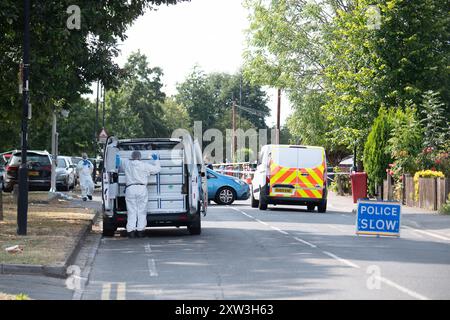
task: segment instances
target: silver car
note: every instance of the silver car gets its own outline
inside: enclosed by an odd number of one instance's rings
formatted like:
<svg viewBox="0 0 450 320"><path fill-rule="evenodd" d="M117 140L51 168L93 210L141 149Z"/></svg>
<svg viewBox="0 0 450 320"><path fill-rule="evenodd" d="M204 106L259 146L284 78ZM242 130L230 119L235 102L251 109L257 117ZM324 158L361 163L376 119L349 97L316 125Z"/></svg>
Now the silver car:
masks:
<svg viewBox="0 0 450 320"><path fill-rule="evenodd" d="M56 177L56 182L57 188L61 189L64 191L68 191L74 188L76 184L76 165L73 164L71 157L63 156L57 156Z"/></svg>

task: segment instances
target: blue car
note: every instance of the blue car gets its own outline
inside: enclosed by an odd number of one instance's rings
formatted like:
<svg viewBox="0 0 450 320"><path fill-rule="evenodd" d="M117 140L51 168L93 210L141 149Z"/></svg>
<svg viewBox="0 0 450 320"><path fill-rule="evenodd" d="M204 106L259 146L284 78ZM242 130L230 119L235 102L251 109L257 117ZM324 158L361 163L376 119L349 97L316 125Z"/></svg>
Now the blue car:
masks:
<svg viewBox="0 0 450 320"><path fill-rule="evenodd" d="M208 199L214 200L218 204L224 205L228 205L232 204L236 200L246 200L250 197L250 192L249 185L244 181L234 177L226 175L220 174L210 169L207 169Z"/></svg>

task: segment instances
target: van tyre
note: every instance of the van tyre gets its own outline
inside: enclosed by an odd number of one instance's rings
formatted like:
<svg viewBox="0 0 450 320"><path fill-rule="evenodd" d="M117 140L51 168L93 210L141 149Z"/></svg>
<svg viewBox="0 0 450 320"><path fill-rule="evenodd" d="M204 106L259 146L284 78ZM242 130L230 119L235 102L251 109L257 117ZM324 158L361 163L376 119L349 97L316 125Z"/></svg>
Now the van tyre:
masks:
<svg viewBox="0 0 450 320"><path fill-rule="evenodd" d="M260 195L260 199L258 205L259 210L267 210L268 206L268 204L263 200L262 195Z"/></svg>
<svg viewBox="0 0 450 320"><path fill-rule="evenodd" d="M325 213L327 208L327 200L325 199L323 200L322 200L318 206L318 212L321 213Z"/></svg>
<svg viewBox="0 0 450 320"><path fill-rule="evenodd" d="M312 212L313 212L315 208L315 204L308 204L307 207L307 211Z"/></svg>
<svg viewBox="0 0 450 320"><path fill-rule="evenodd" d="M236 197L235 192L232 188L228 187L222 187L224 188L220 188L217 193L215 198L215 202L221 205L230 205L235 201Z"/></svg>
<svg viewBox="0 0 450 320"><path fill-rule="evenodd" d="M105 217L103 217L103 228L102 235L105 237L113 237L115 234L115 230L116 232L117 228L114 224L109 221L109 218Z"/></svg>
<svg viewBox="0 0 450 320"><path fill-rule="evenodd" d="M197 219L186 228L188 228L188 232L192 235L200 235L201 233L201 215L199 211L197 211L196 218ZM200 209L200 204L198 204L198 205Z"/></svg>
<svg viewBox="0 0 450 320"><path fill-rule="evenodd" d="M258 208L259 204L259 201L254 198L253 190L252 188L251 197L251 207L254 208Z"/></svg>

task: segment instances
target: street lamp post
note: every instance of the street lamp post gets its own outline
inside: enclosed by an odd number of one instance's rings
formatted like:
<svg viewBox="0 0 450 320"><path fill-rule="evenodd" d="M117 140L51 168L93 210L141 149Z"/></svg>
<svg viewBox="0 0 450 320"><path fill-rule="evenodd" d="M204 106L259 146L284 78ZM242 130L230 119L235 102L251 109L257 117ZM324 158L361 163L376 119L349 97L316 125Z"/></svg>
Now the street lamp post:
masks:
<svg viewBox="0 0 450 320"><path fill-rule="evenodd" d="M27 167L28 129L29 94L29 69L30 65L29 56L30 39L29 35L30 31L30 0L23 0L24 8L24 26L23 49L23 89L22 93L23 97L22 110L21 133L21 163L19 169L19 191L17 211L17 235L26 235L27 233L28 196L28 171Z"/></svg>

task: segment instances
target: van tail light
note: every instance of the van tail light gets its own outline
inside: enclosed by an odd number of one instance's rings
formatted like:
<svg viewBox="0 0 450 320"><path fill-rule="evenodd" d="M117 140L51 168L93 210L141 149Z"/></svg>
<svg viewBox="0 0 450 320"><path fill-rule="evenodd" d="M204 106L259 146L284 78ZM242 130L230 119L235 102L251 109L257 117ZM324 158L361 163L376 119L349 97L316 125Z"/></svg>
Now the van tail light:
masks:
<svg viewBox="0 0 450 320"><path fill-rule="evenodd" d="M270 177L268 176L266 176L266 184L269 184L270 182Z"/></svg>

